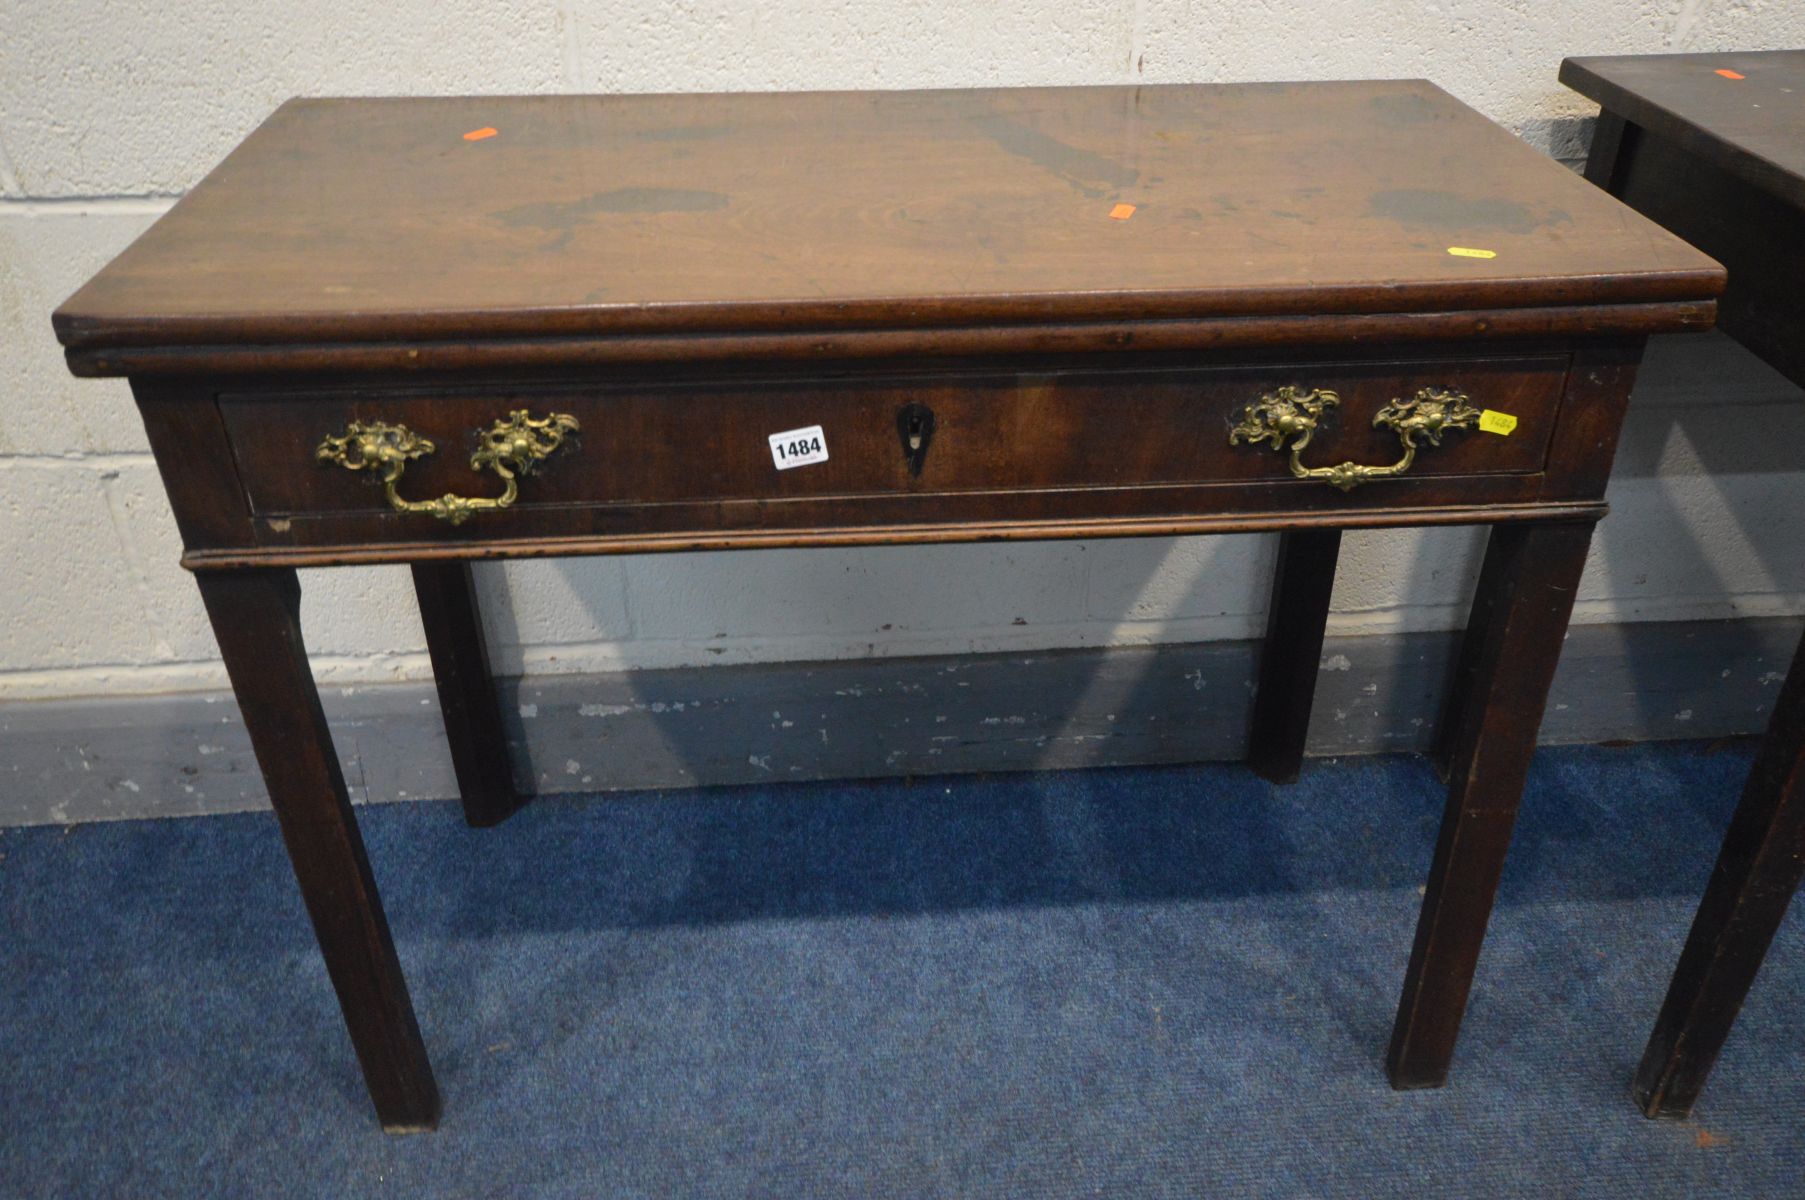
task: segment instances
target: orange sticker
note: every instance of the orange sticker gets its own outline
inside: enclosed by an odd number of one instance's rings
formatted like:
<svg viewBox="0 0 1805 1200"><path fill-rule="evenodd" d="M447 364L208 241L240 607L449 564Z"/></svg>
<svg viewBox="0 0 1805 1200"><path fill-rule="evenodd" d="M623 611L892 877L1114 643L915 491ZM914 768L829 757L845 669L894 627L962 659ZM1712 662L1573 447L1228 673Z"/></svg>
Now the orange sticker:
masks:
<svg viewBox="0 0 1805 1200"><path fill-rule="evenodd" d="M463 136L463 140L474 142L497 136L498 130L492 127L484 127L467 132Z"/></svg>
<svg viewBox="0 0 1805 1200"><path fill-rule="evenodd" d="M1119 203L1112 208L1108 215L1112 219L1126 221L1136 212L1136 205L1125 203Z"/></svg>
<svg viewBox="0 0 1805 1200"><path fill-rule="evenodd" d="M1742 80L1746 78L1744 75L1733 70L1727 69L1717 69L1714 73L1724 78L1732 80Z"/></svg>

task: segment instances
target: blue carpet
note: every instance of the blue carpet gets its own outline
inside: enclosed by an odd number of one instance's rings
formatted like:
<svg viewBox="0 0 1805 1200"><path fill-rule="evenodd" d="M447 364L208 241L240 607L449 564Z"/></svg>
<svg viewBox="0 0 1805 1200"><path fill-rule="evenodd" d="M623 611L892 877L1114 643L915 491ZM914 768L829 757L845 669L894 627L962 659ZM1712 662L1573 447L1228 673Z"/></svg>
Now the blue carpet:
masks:
<svg viewBox="0 0 1805 1200"><path fill-rule="evenodd" d="M1442 798L1428 764L1414 756L1311 762L1297 787L1274 789L1233 765L662 793L541 801L496 830L468 831L449 803L389 804L361 816L445 1100L438 1134L387 1139L378 1132L268 815L0 831L0 1196L608 1197L1797 1196L1805 1192L1805 956L1790 922L1691 1123L1648 1122L1628 1102L1628 1082L1751 756L1748 744L1545 749L1538 757L1449 1088L1392 1094L1380 1069Z"/></svg>

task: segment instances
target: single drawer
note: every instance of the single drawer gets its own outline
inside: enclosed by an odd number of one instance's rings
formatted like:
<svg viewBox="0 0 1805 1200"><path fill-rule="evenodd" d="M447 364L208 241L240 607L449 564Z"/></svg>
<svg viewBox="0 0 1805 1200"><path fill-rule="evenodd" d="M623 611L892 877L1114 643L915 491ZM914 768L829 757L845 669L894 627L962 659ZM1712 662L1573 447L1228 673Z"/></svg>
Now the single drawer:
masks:
<svg viewBox="0 0 1805 1200"><path fill-rule="evenodd" d="M851 378L766 380L736 385L483 386L220 396L238 470L255 514L286 517L389 512L411 530L463 522L455 511L398 511L380 484L384 466L360 457L351 426L412 434L393 492L415 506L443 497L497 498L507 485L492 456L479 469L472 466L490 431L518 411L555 424L496 435L529 455L510 508L517 514L554 507L707 505L878 496L1291 484L1300 489L1352 484L1379 503L1394 479L1295 478L1290 449L1301 438L1300 422L1315 422L1297 467L1396 466L1405 456L1406 435L1416 446L1403 480L1541 472L1563 389L1568 357L1554 356L1194 368L904 374ZM1433 420L1402 432L1420 396L1442 404L1449 428ZM1508 435L1481 431L1467 410L1490 409L1516 421ZM818 439L797 434L773 451L772 435L818 429ZM806 465L783 466L800 452Z"/></svg>

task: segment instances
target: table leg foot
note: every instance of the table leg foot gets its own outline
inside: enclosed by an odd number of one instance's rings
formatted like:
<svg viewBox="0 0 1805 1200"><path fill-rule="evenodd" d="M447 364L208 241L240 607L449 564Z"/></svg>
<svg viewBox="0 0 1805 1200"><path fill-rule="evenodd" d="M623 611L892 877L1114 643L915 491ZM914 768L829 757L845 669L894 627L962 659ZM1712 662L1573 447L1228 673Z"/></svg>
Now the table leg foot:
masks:
<svg viewBox="0 0 1805 1200"><path fill-rule="evenodd" d="M1731 823L1635 1078L1634 1093L1638 1104L1649 1117L1684 1118L1695 1104L1805 872L1805 645L1803 641L1777 701L1770 725Z"/></svg>
<svg viewBox="0 0 1805 1200"><path fill-rule="evenodd" d="M478 827L496 826L526 803L514 785L498 697L491 670L470 564L460 560L413 563L412 573L467 825Z"/></svg>
<svg viewBox="0 0 1805 1200"><path fill-rule="evenodd" d="M1531 523L1495 527L1491 532L1462 659L1466 674L1448 718L1450 778L1448 797L1386 1062L1393 1088L1437 1087L1445 1083L1539 728L1592 532L1591 523Z"/></svg>
<svg viewBox="0 0 1805 1200"><path fill-rule="evenodd" d="M299 622L299 583L292 568L202 572L197 579L334 989L378 1116L385 1129L431 1129L438 1121L441 1102L306 655Z"/></svg>
<svg viewBox="0 0 1805 1200"><path fill-rule="evenodd" d="M1301 769L1342 533L1336 529L1291 530L1281 535L1265 638L1262 644L1249 747L1249 764L1255 772L1274 783L1294 783Z"/></svg>

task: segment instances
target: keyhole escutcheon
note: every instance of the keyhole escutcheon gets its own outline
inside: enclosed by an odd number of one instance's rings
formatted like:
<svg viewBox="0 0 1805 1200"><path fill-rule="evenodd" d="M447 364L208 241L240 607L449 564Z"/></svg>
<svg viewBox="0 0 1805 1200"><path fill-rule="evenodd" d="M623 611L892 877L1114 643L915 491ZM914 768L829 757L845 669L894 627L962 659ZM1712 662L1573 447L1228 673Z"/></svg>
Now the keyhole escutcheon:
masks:
<svg viewBox="0 0 1805 1200"><path fill-rule="evenodd" d="M911 475L919 477L934 433L935 417L931 408L918 402L912 402L903 406L897 413L897 427L902 447Z"/></svg>

